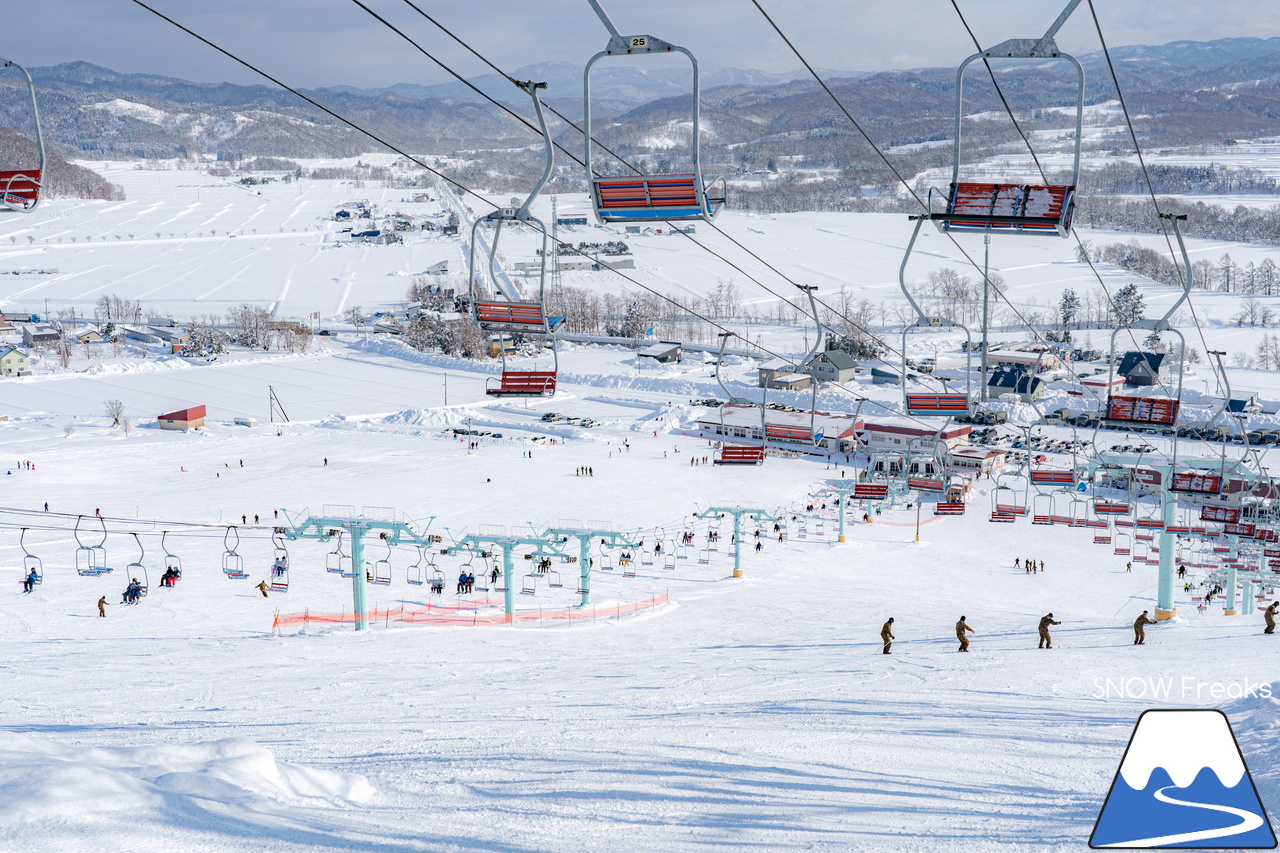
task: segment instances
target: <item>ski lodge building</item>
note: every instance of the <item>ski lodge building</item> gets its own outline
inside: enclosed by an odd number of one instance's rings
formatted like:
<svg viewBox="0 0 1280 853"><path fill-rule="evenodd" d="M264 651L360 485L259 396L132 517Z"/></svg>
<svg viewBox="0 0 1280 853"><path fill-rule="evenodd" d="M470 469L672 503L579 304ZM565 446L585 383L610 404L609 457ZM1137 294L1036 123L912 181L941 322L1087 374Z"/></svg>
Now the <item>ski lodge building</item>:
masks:
<svg viewBox="0 0 1280 853"><path fill-rule="evenodd" d="M758 442L787 449L835 452L849 452L853 449L855 433L861 429L862 422L852 414L815 412L796 410L765 409L762 431L761 410L758 406L727 404L718 409L709 411L697 421L697 432L707 438L724 440L729 443ZM822 437L815 442L815 434Z"/></svg>
<svg viewBox="0 0 1280 853"><path fill-rule="evenodd" d="M164 414L158 416L158 421L161 429L168 430L185 430L203 427L207 408L203 405L197 406Z"/></svg>
<svg viewBox="0 0 1280 853"><path fill-rule="evenodd" d="M953 424L941 432L920 426L918 422L905 418L886 416L865 423L858 431L863 444L873 450L899 450L922 449L922 444L927 441L930 446L924 449L933 450L932 442L936 436L938 442L945 444L948 451L963 445L968 445L972 428L968 425Z"/></svg>

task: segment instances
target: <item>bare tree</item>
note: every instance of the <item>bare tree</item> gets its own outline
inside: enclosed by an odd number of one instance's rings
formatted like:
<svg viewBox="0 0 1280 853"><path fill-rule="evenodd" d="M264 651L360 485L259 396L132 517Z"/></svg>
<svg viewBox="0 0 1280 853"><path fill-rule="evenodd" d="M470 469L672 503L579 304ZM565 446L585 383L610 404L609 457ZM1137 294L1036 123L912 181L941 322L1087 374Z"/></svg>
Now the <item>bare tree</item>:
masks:
<svg viewBox="0 0 1280 853"><path fill-rule="evenodd" d="M118 422L119 427L126 438L132 433L133 425L130 418L126 416L121 416Z"/></svg>
<svg viewBox="0 0 1280 853"><path fill-rule="evenodd" d="M104 402L104 406L107 417L112 418L112 426L120 426L124 406L123 402L117 399L113 399Z"/></svg>
<svg viewBox="0 0 1280 853"><path fill-rule="evenodd" d="M75 427L69 424L64 426L63 432L65 437L70 437L75 431Z"/></svg>

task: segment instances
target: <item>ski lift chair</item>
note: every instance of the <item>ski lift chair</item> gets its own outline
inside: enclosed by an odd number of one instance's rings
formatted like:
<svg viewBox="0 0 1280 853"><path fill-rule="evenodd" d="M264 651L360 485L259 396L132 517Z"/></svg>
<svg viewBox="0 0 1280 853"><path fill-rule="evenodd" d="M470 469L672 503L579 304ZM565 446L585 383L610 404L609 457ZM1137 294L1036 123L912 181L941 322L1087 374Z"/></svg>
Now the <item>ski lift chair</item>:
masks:
<svg viewBox="0 0 1280 853"><path fill-rule="evenodd" d="M131 579L136 578L140 578L139 583L139 597L146 597L149 587L149 577L145 566L143 562L145 555L145 551L136 532L132 534L139 549L139 554L138 559L126 566L126 573Z"/></svg>
<svg viewBox="0 0 1280 853"><path fill-rule="evenodd" d="M424 560L426 559L423 546L416 545L417 557L415 561L406 567L406 583L413 586L420 586L424 584Z"/></svg>
<svg viewBox="0 0 1280 853"><path fill-rule="evenodd" d="M373 562L371 576L369 582L374 585L387 586L391 585L392 575L392 566L391 562L392 550L390 540L383 535L384 540L387 547L387 552L384 557Z"/></svg>
<svg viewBox="0 0 1280 853"><path fill-rule="evenodd" d="M278 530L273 532L272 537L274 544L269 587L271 591L282 593L288 592L289 586L289 555L285 546L282 532Z"/></svg>
<svg viewBox="0 0 1280 853"><path fill-rule="evenodd" d="M1038 39L1011 39L968 57L957 70L952 177L949 190L945 195L933 189L929 192L929 219L943 232L968 231L1033 234L1055 233L1064 238L1069 237L1080 170L1085 90L1084 70L1076 59L1058 49L1053 37L1078 5L1080 0L1071 0L1044 36ZM961 153L965 114L963 104L965 71L974 61L1006 60L1040 60L1036 67L1044 67L1046 60L1065 60L1076 72L1075 132L1071 182L1063 185L1023 184L964 180L961 175ZM943 211L934 211L934 194L946 198Z"/></svg>
<svg viewBox="0 0 1280 853"><path fill-rule="evenodd" d="M166 572L173 572L180 575L182 570L182 564L180 559L177 555L170 552L167 546L167 531L163 531L161 546L164 553L164 563Z"/></svg>
<svg viewBox="0 0 1280 853"><path fill-rule="evenodd" d="M475 221L472 227L469 262L469 291L473 316L480 328L487 332L547 335L552 341L553 370L516 370L508 366L507 347L501 344L502 371L497 384L486 384L486 395L507 397L536 397L554 395L558 370L558 346L554 331L566 318L546 316L545 307L546 260L551 250L549 232L545 225L530 213L530 206L549 179L554 168L554 150L538 91L547 85L542 83L512 81L532 97L545 145L545 163L542 178L519 208L501 208ZM492 223L495 229L488 253L489 279L495 294L503 294L497 264L498 247L503 226L507 222L527 224L542 233L537 301L524 301L513 298L483 298L480 292L480 266L477 253L478 233L482 223ZM517 292L508 278L509 294Z"/></svg>
<svg viewBox="0 0 1280 853"><path fill-rule="evenodd" d="M972 336L968 328L962 324L942 317L931 317L925 314L909 290L906 280L907 265L924 221L924 217L912 216L915 225L899 270L900 288L916 315L916 321L903 327L901 353L903 358L900 377L903 392L904 410L909 416L940 417L948 418L971 415L972 411ZM958 329L966 335L964 350L966 355L965 392L909 390L911 373L906 362L908 339L913 331L927 329Z"/></svg>
<svg viewBox="0 0 1280 853"><path fill-rule="evenodd" d="M0 169L0 205L17 212L30 213L36 210L40 202L46 159L43 137L33 81L24 67L11 60L0 57L0 68L13 68L19 71L24 79L31 106L34 128L34 142L37 149L38 162L35 168Z"/></svg>
<svg viewBox="0 0 1280 853"><path fill-rule="evenodd" d="M25 545L25 533L28 528L21 528L20 535L20 547L24 553L22 577L24 581L34 572L36 577L33 583L37 585L41 584L43 579L43 568L41 559L30 552Z"/></svg>
<svg viewBox="0 0 1280 853"><path fill-rule="evenodd" d="M723 177L704 182L700 156L700 77L698 61L689 50L649 35L622 36L596 0L588 0L611 35L607 47L589 60L584 70L584 113L583 126L586 171L595 215L600 222L649 223L700 219L711 223L725 206L727 185ZM688 58L692 67L692 137L691 148L692 172L684 174L645 175L614 177L596 175L593 166L592 105L592 71L598 61L606 57L625 57L650 54L668 54L681 53Z"/></svg>
<svg viewBox="0 0 1280 853"><path fill-rule="evenodd" d="M224 535L224 552L222 560L222 569L227 577L234 580L246 579L250 576L244 571L244 562L242 556L237 553L237 549L240 543L237 527L231 524Z"/></svg>

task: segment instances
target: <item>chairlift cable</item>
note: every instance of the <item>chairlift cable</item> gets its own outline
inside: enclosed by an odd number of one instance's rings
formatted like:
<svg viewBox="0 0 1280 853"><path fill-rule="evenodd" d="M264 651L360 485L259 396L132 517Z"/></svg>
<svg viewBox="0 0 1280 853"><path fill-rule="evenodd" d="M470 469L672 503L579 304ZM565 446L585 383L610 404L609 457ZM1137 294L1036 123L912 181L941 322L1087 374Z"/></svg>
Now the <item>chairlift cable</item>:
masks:
<svg viewBox="0 0 1280 853"><path fill-rule="evenodd" d="M401 30L370 9L360 0L353 1L454 77L536 133L541 133L532 123L506 105L493 99L431 54ZM720 260L767 292L785 302L786 298L751 274L682 229L672 229L691 241L704 251ZM425 12L410 0L404 2L501 76L514 82L513 78L478 52L466 42ZM800 289L800 285L713 222L707 222L715 230L789 284ZM899 354L887 341L842 313L831 305L819 299L819 303L842 319L848 324L881 345L888 353ZM592 139L594 143L637 174L641 174L639 168L598 140ZM580 133L585 133L581 127L549 104L544 104L545 109L555 115L567 125ZM556 141L555 147L580 166L585 167L585 161Z"/></svg>
<svg viewBox="0 0 1280 853"><path fill-rule="evenodd" d="M757 8L776 33L792 51L810 74L831 99L911 196L927 215L929 211L928 205L917 193L907 180L858 121L829 87L819 74L760 4L759 0L752 0L753 5ZM1042 336L1010 300L1001 292L997 290L997 295L1031 333L1034 338L1044 340ZM981 273L982 267L959 243L954 235L948 234L949 238L955 247L974 269Z"/></svg>
<svg viewBox="0 0 1280 853"><path fill-rule="evenodd" d="M984 56L982 60L992 84L1007 115L1025 146L1042 180L1048 185L1049 180L1044 168L1029 139L1017 119L1001 88L988 59ZM1083 258L1097 281L1113 312L1119 317L1117 307L1113 298L1092 259L1084 249L1083 242L1076 230L1072 227L1071 234L1075 238L1079 251L1079 256ZM973 43L975 48L980 54L984 50L960 8L957 0L951 0L952 6ZM1125 332L1129 336L1136 352L1142 352L1141 346L1136 339L1132 328L1126 328ZM1171 398L1176 396L1166 383L1159 378L1157 373L1157 382ZM1161 227L1172 255L1173 251L1172 244L1161 220ZM1196 326L1201 338L1203 345L1207 348L1198 319L1195 318ZM1130 132L1136 148L1137 141L1130 124ZM1113 80L1116 84L1118 93L1119 89L1113 71ZM1155 205L1158 218L1160 213L1159 206ZM1098 29L1100 40L1102 36L1100 25ZM1191 273L1189 269L1183 274L1189 276ZM1174 269L1178 268L1175 256ZM1126 121L1129 113L1125 109ZM1155 200L1152 192L1153 205ZM1146 176L1145 164L1143 170ZM1115 353L1110 355L1114 359ZM1108 398L1111 390L1108 389ZM1169 456L1161 451L1162 455Z"/></svg>
<svg viewBox="0 0 1280 853"><path fill-rule="evenodd" d="M1111 60L1097 17L1090 0L1090 7L1098 34L1125 117L1129 133L1133 142L1161 229L1176 269L1178 268L1175 252L1167 229L1159 215L1161 211L1154 190ZM988 60L984 57L983 62L1003 108L1028 151L1042 179L1048 184L1048 177L1029 139L1018 121L1001 88ZM1105 283L1088 254L1078 233L1073 228L1072 233L1079 249L1079 256L1083 258L1097 280L1113 311L1116 312L1116 305ZM950 0L957 15L977 50L982 53L981 45L958 5L958 0ZM1192 301L1188 300L1197 331L1204 348L1208 352L1208 345ZM1127 330L1136 350L1142 351L1131 330ZM1161 382L1167 392L1171 390ZM1188 269L1183 275L1191 275Z"/></svg>
<svg viewBox="0 0 1280 853"><path fill-rule="evenodd" d="M132 0L135 4L180 29L208 46L291 93L351 128L405 158L477 199L495 208L499 206L455 179L451 178L400 148L316 101L255 66L139 0ZM625 280L675 306L685 313L723 331L731 331L726 327L610 266L596 256L584 253L584 257L594 259ZM855 399L884 407L881 403L862 396L840 383L835 383L838 388L852 395ZM791 359L760 346L761 352L789 364L794 363ZM910 418L924 426L930 426L914 418Z"/></svg>
<svg viewBox="0 0 1280 853"><path fill-rule="evenodd" d="M1127 106L1094 5L1092 0L1087 0L1113 84L1116 90L1129 133L1144 177L1153 206L1159 215L1160 208L1149 172ZM1193 300L1187 299L1202 345L1207 353L1209 349ZM1158 216L1157 218L1176 268L1176 256L1164 220ZM1190 269L1183 274L1190 275ZM1212 370L1212 359L1209 366Z"/></svg>

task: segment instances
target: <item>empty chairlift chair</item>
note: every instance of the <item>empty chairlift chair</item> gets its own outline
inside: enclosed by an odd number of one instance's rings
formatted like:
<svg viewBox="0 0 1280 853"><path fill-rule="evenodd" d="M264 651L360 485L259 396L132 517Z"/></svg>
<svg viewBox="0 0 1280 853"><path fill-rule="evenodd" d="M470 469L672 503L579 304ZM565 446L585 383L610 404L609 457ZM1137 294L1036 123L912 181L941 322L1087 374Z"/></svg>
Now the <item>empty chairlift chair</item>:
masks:
<svg viewBox="0 0 1280 853"><path fill-rule="evenodd" d="M373 562L369 582L374 585L387 586L391 585L392 575L392 566L391 562L392 548L389 540L386 540L387 552L385 556Z"/></svg>
<svg viewBox="0 0 1280 853"><path fill-rule="evenodd" d="M952 176L948 192L944 194L932 189L929 194L930 218L942 231L969 231L1035 234L1056 234L1064 238L1069 236L1080 169L1085 88L1084 70L1075 58L1059 50L1054 37L1081 0L1071 0L1042 38L1010 39L965 59L957 70ZM1006 59L1039 61L1033 68L1047 67L1045 60L1063 60L1075 70L1076 92L1073 159L1070 183L1058 185L1012 182L967 180L961 175L962 139L965 120L964 107L964 79L967 68L978 60L988 63ZM944 211L933 211L935 194L945 197Z"/></svg>
<svg viewBox="0 0 1280 853"><path fill-rule="evenodd" d="M596 0L588 0L611 35L607 47L589 60L584 71L584 112L585 162L595 214L600 222L642 223L689 220L712 221L724 206L727 188L723 177L704 182L700 156L700 79L698 62L689 50L649 35L622 36ZM620 177L596 175L593 166L592 107L592 71L597 62L606 57L622 57L678 53L688 57L692 67L692 138L690 147L691 171L685 174L641 175Z"/></svg>
<svg viewBox="0 0 1280 853"><path fill-rule="evenodd" d="M46 159L40 119L33 82L26 69L11 60L0 57L0 68L13 68L20 72L25 82L25 92L29 97L33 120L34 144L37 150L37 164L34 168L20 167L13 163L0 164L7 168L0 169L0 204L11 210L26 213L34 212L40 202Z"/></svg>
<svg viewBox="0 0 1280 853"><path fill-rule="evenodd" d="M500 341L502 372L497 384L487 384L486 393L493 396L520 397L550 396L555 393L558 368L558 346L555 331L565 318L547 316L545 308L546 260L551 249L548 228L530 213L530 206L549 179L554 167L554 150L538 92L546 83L512 81L532 97L545 145L545 162L542 177L519 208L501 208L473 222L470 248L469 291L473 315L480 328L487 332L511 333L515 335L544 335L550 338L553 364L552 370L517 370L508 365L508 346ZM499 273L497 263L498 246L504 224L509 222L533 227L542 234L537 301L522 300L511 278ZM495 228L489 249L487 265L492 296L481 294L481 275L477 249L480 226L490 222Z"/></svg>
<svg viewBox="0 0 1280 853"><path fill-rule="evenodd" d="M421 586L424 582L424 570L425 554L422 546L417 546L417 559L406 567L406 583L413 586Z"/></svg>
<svg viewBox="0 0 1280 853"><path fill-rule="evenodd" d="M903 391L904 411L911 416L952 418L972 414L972 336L968 328L962 324L943 317L927 316L908 289L906 275L907 265L924 221L923 217L912 217L916 222L899 270L900 288L916 315L916 320L902 329L902 362L900 380ZM913 331L956 329L965 335L964 350L965 354L964 389L962 393L949 390L941 378L931 380L943 385L943 389L925 389L918 380L914 380L906 362L908 340Z"/></svg>
<svg viewBox="0 0 1280 853"><path fill-rule="evenodd" d="M331 536L336 535L337 541L335 549L326 555L326 572L335 573L344 578L352 578L356 575L352 556L343 551L342 544L344 532L340 530L331 531Z"/></svg>
<svg viewBox="0 0 1280 853"><path fill-rule="evenodd" d="M239 545L239 535L236 527L233 525L228 527L227 531L224 535L224 552L222 560L222 567L225 575L231 579L245 579L250 576L245 572L243 557L236 552Z"/></svg>
<svg viewBox="0 0 1280 853"><path fill-rule="evenodd" d="M78 516L73 535L78 547L76 551L75 562L77 573L82 576L98 576L112 571L106 564L106 554L105 543L107 535L105 527L105 521L99 518L102 528L102 537L97 545L88 545L81 537L81 526L84 516Z"/></svg>

